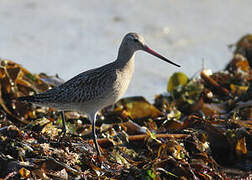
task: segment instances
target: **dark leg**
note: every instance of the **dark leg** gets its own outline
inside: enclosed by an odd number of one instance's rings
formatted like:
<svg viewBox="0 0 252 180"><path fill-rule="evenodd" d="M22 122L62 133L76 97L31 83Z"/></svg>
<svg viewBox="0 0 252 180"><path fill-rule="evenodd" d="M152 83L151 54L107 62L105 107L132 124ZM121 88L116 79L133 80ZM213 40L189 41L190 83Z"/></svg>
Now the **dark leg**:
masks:
<svg viewBox="0 0 252 180"><path fill-rule="evenodd" d="M101 156L101 151L100 153L99 146L97 140L96 132L95 131L95 127L96 115L90 118L94 118L92 119L91 120L92 124L92 128L93 140L95 145L96 151L97 149L98 156Z"/></svg>
<svg viewBox="0 0 252 180"><path fill-rule="evenodd" d="M65 137L66 131L65 118L64 111L62 111L60 112L62 120L63 127L62 125L62 130L59 135L59 138L62 134L63 136L58 140L60 141Z"/></svg>

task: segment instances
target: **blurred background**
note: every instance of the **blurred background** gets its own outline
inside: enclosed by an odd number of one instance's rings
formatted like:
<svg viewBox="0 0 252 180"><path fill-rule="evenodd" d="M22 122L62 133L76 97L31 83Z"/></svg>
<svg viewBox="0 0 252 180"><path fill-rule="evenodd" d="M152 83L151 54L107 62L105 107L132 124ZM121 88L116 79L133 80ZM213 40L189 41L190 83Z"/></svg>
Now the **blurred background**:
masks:
<svg viewBox="0 0 252 180"><path fill-rule="evenodd" d="M0 5L0 57L10 59L21 64L33 73L45 72L49 75L57 74L65 80L67 80L81 72L106 64L116 59L119 46L124 35L129 32L137 32L143 35L147 44L158 52L182 66L182 68L177 68L143 52L138 52L136 56L136 67L133 79L125 96L141 95L152 100L156 94L165 92L168 79L173 72L184 71L189 77L202 70L202 61L205 60L205 67L215 71L223 69L232 56L232 50L228 48L228 45L235 43L240 37L248 33L252 33L252 0L227 0L223 1L217 0L128 0L121 1L117 0L98 1L82 0L71 1L67 0L45 0L41 1L35 0L1 0Z"/></svg>

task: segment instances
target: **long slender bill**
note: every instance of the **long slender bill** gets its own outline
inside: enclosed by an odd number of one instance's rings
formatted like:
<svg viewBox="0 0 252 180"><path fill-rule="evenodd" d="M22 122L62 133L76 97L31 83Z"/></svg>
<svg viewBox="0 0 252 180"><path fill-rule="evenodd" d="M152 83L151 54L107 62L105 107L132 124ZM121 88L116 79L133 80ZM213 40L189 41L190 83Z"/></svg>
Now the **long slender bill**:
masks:
<svg viewBox="0 0 252 180"><path fill-rule="evenodd" d="M165 61L178 67L179 67L181 66L169 60L156 52L150 48L146 45L145 45L143 50L161 59Z"/></svg>

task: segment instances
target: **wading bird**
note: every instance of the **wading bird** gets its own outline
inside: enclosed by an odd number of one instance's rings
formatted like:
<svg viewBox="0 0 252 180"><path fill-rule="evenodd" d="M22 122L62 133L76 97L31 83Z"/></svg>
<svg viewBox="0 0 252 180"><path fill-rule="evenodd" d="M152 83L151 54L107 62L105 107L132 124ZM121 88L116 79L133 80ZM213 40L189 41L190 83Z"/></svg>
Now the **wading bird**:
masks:
<svg viewBox="0 0 252 180"><path fill-rule="evenodd" d="M64 137L66 131L64 111L76 111L88 114L92 127L93 139L98 155L101 155L98 145L95 130L96 115L98 111L107 106L116 103L123 95L128 87L134 71L135 52L139 50L142 50L151 54L167 62L179 67L179 65L165 58L154 51L145 44L143 37L136 33L128 33L123 39L120 46L117 58L115 61L100 67L83 72L64 83L43 93L30 96L20 97L19 100L41 106L53 107L56 109L61 111L63 125L62 132Z"/></svg>

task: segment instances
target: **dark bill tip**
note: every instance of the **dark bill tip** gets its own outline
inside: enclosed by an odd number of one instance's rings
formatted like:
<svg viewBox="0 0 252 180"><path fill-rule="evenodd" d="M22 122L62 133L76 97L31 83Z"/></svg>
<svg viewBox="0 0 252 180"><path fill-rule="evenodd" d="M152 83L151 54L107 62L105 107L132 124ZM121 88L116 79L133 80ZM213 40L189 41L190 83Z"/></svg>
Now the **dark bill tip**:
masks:
<svg viewBox="0 0 252 180"><path fill-rule="evenodd" d="M163 56L159 54L147 46L145 45L143 50L153 55L154 56L155 56L165 61L178 67L182 67L181 66L169 60Z"/></svg>

